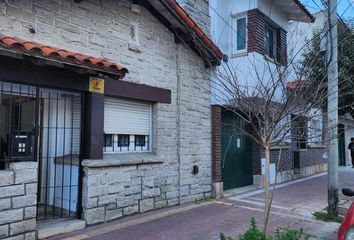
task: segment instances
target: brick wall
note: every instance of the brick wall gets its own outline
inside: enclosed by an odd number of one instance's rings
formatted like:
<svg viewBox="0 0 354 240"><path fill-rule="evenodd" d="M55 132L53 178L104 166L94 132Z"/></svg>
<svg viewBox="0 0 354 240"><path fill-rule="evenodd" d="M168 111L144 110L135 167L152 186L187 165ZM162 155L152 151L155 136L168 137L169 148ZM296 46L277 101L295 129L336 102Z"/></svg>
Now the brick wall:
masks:
<svg viewBox="0 0 354 240"><path fill-rule="evenodd" d="M256 52L262 55L264 54L264 45L265 23L265 18L261 12L257 9L255 9L248 11L248 17L247 15L248 21L248 44L247 48L249 52Z"/></svg>
<svg viewBox="0 0 354 240"><path fill-rule="evenodd" d="M264 45L265 27L267 24L271 26L278 31L278 36L279 42L277 42L277 60L280 64L285 65L287 64L287 32L283 29L278 26L268 17L258 9L255 9L248 11L247 15L248 21L248 47L247 45L248 52L256 52L262 55L264 54Z"/></svg>
<svg viewBox="0 0 354 240"><path fill-rule="evenodd" d="M287 32L285 30L281 29L280 30L280 41L278 45L278 55L277 57L279 62L283 65L287 65L288 58L287 53Z"/></svg>
<svg viewBox="0 0 354 240"><path fill-rule="evenodd" d="M16 163L11 163L8 170L1 170L0 173L0 239L29 239L27 240L35 239L36 224L37 182L37 163L29 162L18 162Z"/></svg>
<svg viewBox="0 0 354 240"><path fill-rule="evenodd" d="M301 168L319 165L327 163L327 160L323 158L323 154L328 150L323 147L317 147L315 148L309 148L306 150L300 151L300 166ZM294 169L294 151L299 151L295 148L290 146L291 147L283 148L281 151L279 171L285 171ZM265 157L264 151L261 146L258 147L254 144L253 153L253 175L261 175L261 158ZM279 149L271 149L271 163L277 163L279 157L280 151Z"/></svg>
<svg viewBox="0 0 354 240"><path fill-rule="evenodd" d="M300 165L301 167L305 167L312 166L320 164L327 163L327 159L324 159L323 156L327 151L328 153L328 149L323 147L320 147L316 148L310 148L305 151L301 151L300 154Z"/></svg>
<svg viewBox="0 0 354 240"><path fill-rule="evenodd" d="M221 167L221 161L222 157L221 148L221 107L215 105L211 107L212 109L212 178L213 182L221 182L222 180Z"/></svg>

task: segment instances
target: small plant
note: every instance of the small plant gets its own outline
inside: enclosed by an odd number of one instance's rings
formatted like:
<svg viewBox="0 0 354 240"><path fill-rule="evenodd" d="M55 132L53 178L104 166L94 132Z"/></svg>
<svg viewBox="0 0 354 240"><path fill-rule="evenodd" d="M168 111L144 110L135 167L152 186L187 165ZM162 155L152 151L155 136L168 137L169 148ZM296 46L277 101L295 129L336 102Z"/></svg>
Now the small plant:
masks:
<svg viewBox="0 0 354 240"><path fill-rule="evenodd" d="M253 217L251 220L251 224L249 229L243 234L239 236L239 240L267 240L267 239L264 233L260 230L259 230L255 219Z"/></svg>
<svg viewBox="0 0 354 240"><path fill-rule="evenodd" d="M251 220L251 224L248 230L243 233L243 234L239 236L239 240L309 240L313 236L303 231L303 229L298 230L287 228L281 229L276 231L275 237L267 236L260 230L259 230L255 220L253 217ZM222 232L220 235L220 240L237 240L230 237L225 236Z"/></svg>
<svg viewBox="0 0 354 240"><path fill-rule="evenodd" d="M318 220L319 220L327 222L334 222L341 223L342 219L340 217L336 217L329 214L327 213L329 212L322 211L320 212L314 212L313 215L317 221Z"/></svg>
<svg viewBox="0 0 354 240"><path fill-rule="evenodd" d="M275 240L308 240L312 237L315 237L307 233L305 233L303 229L297 230L292 229L288 228L284 228L286 229L281 229L279 232L278 230L276 236Z"/></svg>
<svg viewBox="0 0 354 240"><path fill-rule="evenodd" d="M220 233L220 240L235 240L230 237L225 236L223 233Z"/></svg>
<svg viewBox="0 0 354 240"><path fill-rule="evenodd" d="M213 200L213 198L209 197L206 198L201 200L195 200L194 202L195 204L199 204L203 203L212 202Z"/></svg>

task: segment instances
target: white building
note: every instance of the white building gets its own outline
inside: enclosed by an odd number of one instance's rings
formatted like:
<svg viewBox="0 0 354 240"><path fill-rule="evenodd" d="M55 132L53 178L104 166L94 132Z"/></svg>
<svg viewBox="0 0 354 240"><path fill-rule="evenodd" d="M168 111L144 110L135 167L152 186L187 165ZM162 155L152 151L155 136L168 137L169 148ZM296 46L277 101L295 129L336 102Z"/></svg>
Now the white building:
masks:
<svg viewBox="0 0 354 240"><path fill-rule="evenodd" d="M280 1L256 0L240 1L218 0L210 0L211 29L211 35L220 48L228 57L229 65L242 76L241 81L245 81L250 86L256 79L259 81L267 81L276 68L276 64L281 65L286 65L287 61L287 40L289 28L289 21L294 20L304 22L310 22L314 20L313 16L309 13L299 1ZM212 102L218 104L223 100L214 94ZM214 82L214 90L218 84ZM255 72L260 73L257 77Z"/></svg>
<svg viewBox="0 0 354 240"><path fill-rule="evenodd" d="M215 194L219 194L216 189L225 190L253 184L262 185L264 170L262 166L263 150L257 145L237 132L229 133L231 128L236 129L224 123L237 124L237 120L232 120L231 114L223 107L234 100L233 92L226 89L235 81L250 93L246 97L262 97L257 95L259 91L255 90L252 96L252 91L254 87L269 83L274 78L288 79L287 67L289 63L288 50L288 42L291 21L303 23L312 23L316 18L297 0L250 0L246 1L210 0L211 34L214 41L225 55L224 62L219 68L220 75L212 77L212 88L213 138L213 178ZM306 141L306 149L302 149L297 142L291 142L282 152L281 165L279 169L278 182L291 180L298 177L312 174L326 169L326 160L322 157L326 150L322 143L312 149ZM273 102L280 102L285 92L280 89L274 96ZM271 155L271 172L274 180L276 155ZM273 149L276 154L280 149Z"/></svg>
<svg viewBox="0 0 354 240"><path fill-rule="evenodd" d="M327 19L326 12L321 11L314 14L316 21L312 23L294 22L296 21L290 23L289 31L288 48L288 54L289 58L293 59L293 63L289 70L289 80L299 80L304 78L295 66L301 62L303 58L303 53L307 50L311 43L311 40L314 34L315 33L319 33L321 38L321 49L325 55L327 37L326 36L328 29L327 24ZM343 166L351 165L351 158L347 150L347 146L350 142L350 138L354 137L354 121L351 115L347 114L339 117L339 164Z"/></svg>

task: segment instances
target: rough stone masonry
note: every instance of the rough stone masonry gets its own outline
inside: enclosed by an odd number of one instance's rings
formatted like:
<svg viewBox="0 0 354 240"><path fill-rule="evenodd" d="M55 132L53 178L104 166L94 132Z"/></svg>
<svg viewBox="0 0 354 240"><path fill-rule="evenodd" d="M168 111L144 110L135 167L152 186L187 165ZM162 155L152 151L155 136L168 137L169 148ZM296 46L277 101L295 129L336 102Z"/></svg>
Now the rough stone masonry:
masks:
<svg viewBox="0 0 354 240"><path fill-rule="evenodd" d="M0 171L0 238L19 239L29 239L27 240L35 239L36 224L37 182L37 163L31 162L19 162L15 163L11 163L9 169L5 171Z"/></svg>

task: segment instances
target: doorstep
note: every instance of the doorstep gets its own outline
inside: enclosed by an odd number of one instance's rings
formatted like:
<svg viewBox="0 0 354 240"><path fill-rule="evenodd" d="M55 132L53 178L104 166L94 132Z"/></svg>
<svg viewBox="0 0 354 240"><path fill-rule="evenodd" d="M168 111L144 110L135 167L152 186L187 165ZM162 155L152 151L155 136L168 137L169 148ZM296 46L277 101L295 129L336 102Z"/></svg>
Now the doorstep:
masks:
<svg viewBox="0 0 354 240"><path fill-rule="evenodd" d="M243 194L255 191L256 190L261 189L262 187L255 185L249 185L244 187L236 188L224 191L223 195L224 195L225 198L227 198Z"/></svg>
<svg viewBox="0 0 354 240"><path fill-rule="evenodd" d="M339 214L343 216L346 216L347 213L352 203L353 202L346 199L340 199L339 202Z"/></svg>
<svg viewBox="0 0 354 240"><path fill-rule="evenodd" d="M59 219L61 220L56 220L41 222L37 222L37 233L38 239L43 239L51 237L57 235L67 233L74 231L83 229L86 227L86 223L84 220L76 219Z"/></svg>

